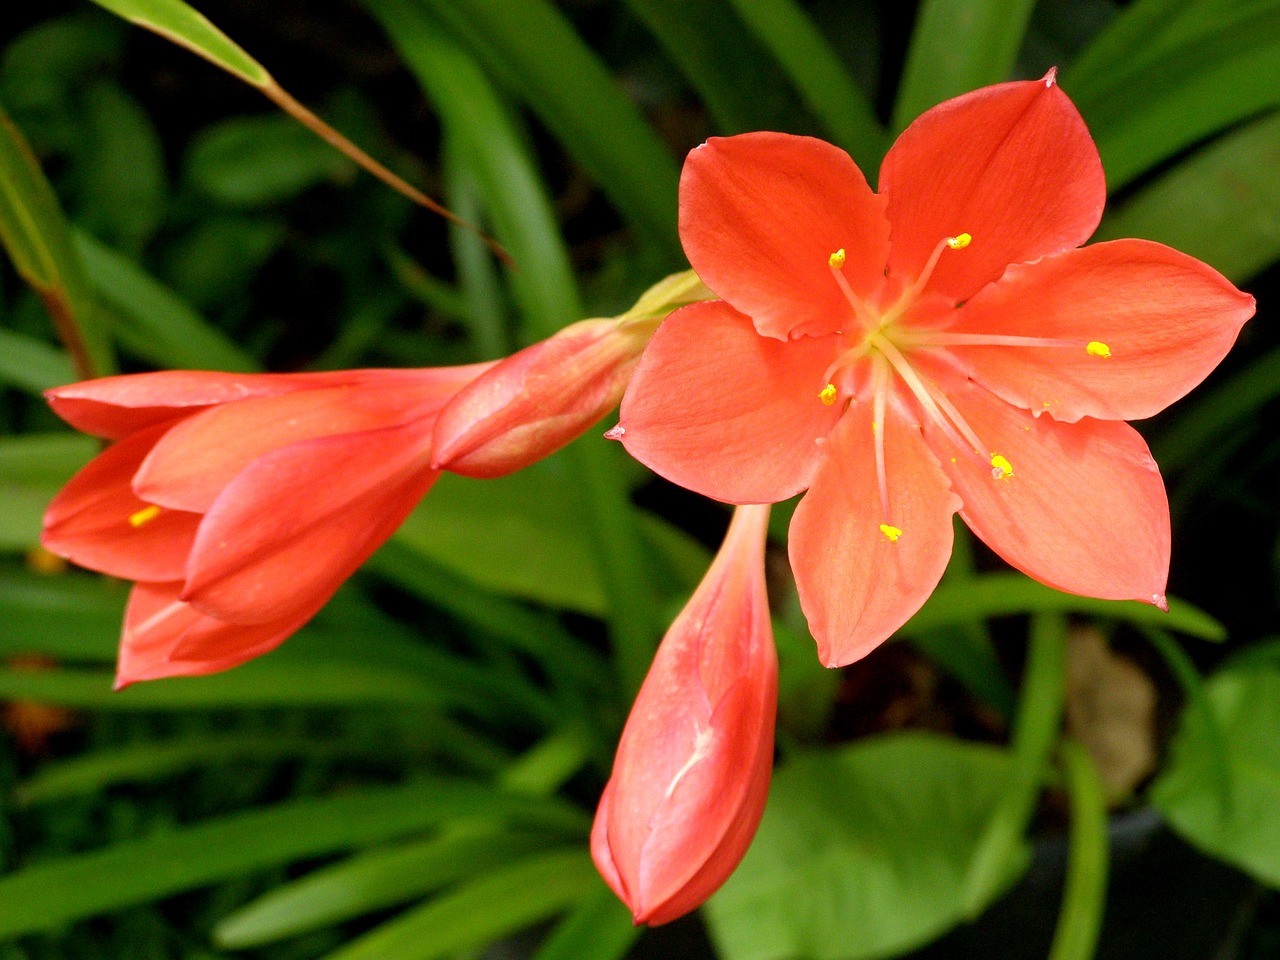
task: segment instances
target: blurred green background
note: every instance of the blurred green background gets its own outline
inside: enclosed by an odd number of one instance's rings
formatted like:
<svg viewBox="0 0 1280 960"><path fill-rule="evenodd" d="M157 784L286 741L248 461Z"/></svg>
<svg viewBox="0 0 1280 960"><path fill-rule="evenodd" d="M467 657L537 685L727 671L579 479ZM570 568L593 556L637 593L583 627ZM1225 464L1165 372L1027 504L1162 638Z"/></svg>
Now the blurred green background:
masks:
<svg viewBox="0 0 1280 960"><path fill-rule="evenodd" d="M41 282L67 307L96 372L181 368L274 371L447 364L498 357L583 317L617 315L663 274L686 268L674 227L681 157L707 136L765 128L820 135L847 148L871 179L894 134L928 106L987 83L1041 75L1054 64L1100 147L1111 194L1099 237L1147 236L1201 257L1258 297L1259 311L1222 367L1186 401L1141 425L1166 478L1175 522L1170 612L1061 595L1011 572L962 533L944 585L895 642L841 672L819 667L785 567L786 506L775 509L771 591L783 668L777 773L761 835L737 874L700 914L654 932L638 931L593 872L584 840L630 698L665 627L704 571L728 512L658 481L593 431L558 456L503 481L443 479L400 532L301 634L267 657L221 676L150 683L111 694L112 662L127 585L64 567L36 550L43 504L97 448L48 412L39 391L78 378L11 233L0 286L0 960L212 958L386 960L468 957L862 960L868 957L1259 959L1280 955L1280 431L1280 342L1274 326L1280 232L1280 3L1269 0L930 0L920 3L765 0L280 0L210 0L197 6L292 94L402 176L497 236L520 266L509 271L476 238L413 206L275 108L251 85L84 0L0 10L3 202L41 210L26 239L53 252ZM22 166L24 140L40 166Z"/></svg>

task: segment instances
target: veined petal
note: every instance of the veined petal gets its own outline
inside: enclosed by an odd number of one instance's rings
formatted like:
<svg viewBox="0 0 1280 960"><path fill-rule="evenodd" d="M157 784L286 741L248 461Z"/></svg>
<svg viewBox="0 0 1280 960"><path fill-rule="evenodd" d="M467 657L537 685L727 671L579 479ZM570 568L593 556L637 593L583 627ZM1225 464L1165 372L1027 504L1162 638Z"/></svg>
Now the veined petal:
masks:
<svg viewBox="0 0 1280 960"><path fill-rule="evenodd" d="M232 623L260 624L293 618L325 601L352 572L390 536L439 476L426 467L426 450L431 424L412 423L364 433L313 439L261 456L234 478L209 509L199 529L187 566L187 582L181 598L202 612Z"/></svg>
<svg viewBox="0 0 1280 960"><path fill-rule="evenodd" d="M847 253L843 273L853 291L864 299L880 285L888 249L888 228L881 199L872 192L853 160L836 146L812 138L766 132L711 139L688 155L680 180L680 237L693 269L716 294L753 319L760 334L781 339L801 335L823 335L850 328L853 315L849 303L832 276L828 260L840 248Z"/></svg>
<svg viewBox="0 0 1280 960"><path fill-rule="evenodd" d="M884 456L889 508L886 515L881 505L870 403L851 406L824 444L824 461L791 520L789 553L802 607L818 646L819 660L828 667L844 666L868 654L913 615L930 595L944 573L953 547L952 515L960 505L946 477L922 438L919 426L890 402L885 423L875 428L884 430Z"/></svg>
<svg viewBox="0 0 1280 960"><path fill-rule="evenodd" d="M396 379L361 384L349 384L251 399L208 409L174 425L148 456L135 477L134 489L143 499L172 508L203 512L208 509L226 486L254 460L274 450L311 439L375 430L434 415L456 390L456 384L440 391L433 382L415 384Z"/></svg>
<svg viewBox="0 0 1280 960"><path fill-rule="evenodd" d="M975 383L957 383L947 394L974 431L1009 468L1003 471L967 449L956 448L947 436L927 425L926 436L942 462L964 504L960 514L977 535L1010 564L1049 586L1073 593L1106 599L1135 599L1163 606L1170 551L1170 516L1162 479L1142 437L1124 422L1086 419L1066 424L1013 407Z"/></svg>
<svg viewBox="0 0 1280 960"><path fill-rule="evenodd" d="M1152 416L1194 388L1221 361L1254 310L1254 301L1206 264L1165 246L1135 239L1101 243L1009 269L998 282L985 288L955 313L957 321L947 332L1052 338L1076 341L1079 347L958 346L951 348L959 363L979 382L1010 403L1069 422L1086 417L1129 420ZM1094 343L1094 355L1085 349Z"/></svg>
<svg viewBox="0 0 1280 960"><path fill-rule="evenodd" d="M42 541L45 548L82 566L125 579L161 581L181 579L200 518L198 514L156 508L135 496L130 483L140 464L165 429L161 425L136 434L114 444L79 471L51 502L45 514Z"/></svg>
<svg viewBox="0 0 1280 960"><path fill-rule="evenodd" d="M1052 70L1043 80L993 85L945 102L923 114L904 131L889 151L881 169L879 189L887 198L887 215L891 225L890 275L914 281L942 239L968 233L973 241L964 251L943 253L925 289L938 291L960 302L1003 273L1007 266L1080 246L1093 232L1102 214L1106 188L1097 150L1076 108L1058 87Z"/></svg>
<svg viewBox="0 0 1280 960"><path fill-rule="evenodd" d="M133 588L127 608L117 668L116 689L121 689L135 682L177 676L197 676L228 669L273 649L295 632L319 609L319 605L305 615L285 621L246 626L226 623L207 616L178 599L182 583L139 583Z"/></svg>
<svg viewBox="0 0 1280 960"><path fill-rule="evenodd" d="M750 319L719 300L684 307L667 318L654 336L633 375L621 406L619 438L634 457L671 481L710 497L733 503L779 502L808 487L819 460L818 438L824 437L839 416L838 405L826 406L819 399L825 371L837 351L829 338L803 338L788 343L759 335Z"/></svg>
<svg viewBox="0 0 1280 960"><path fill-rule="evenodd" d="M631 909L637 923L663 924L697 907L723 882L745 853L762 813L771 770L777 686L777 665L765 591L763 559L768 507L739 507L724 544L700 586L664 638L624 729L611 779L602 799L592 836L592 853L606 880Z"/></svg>

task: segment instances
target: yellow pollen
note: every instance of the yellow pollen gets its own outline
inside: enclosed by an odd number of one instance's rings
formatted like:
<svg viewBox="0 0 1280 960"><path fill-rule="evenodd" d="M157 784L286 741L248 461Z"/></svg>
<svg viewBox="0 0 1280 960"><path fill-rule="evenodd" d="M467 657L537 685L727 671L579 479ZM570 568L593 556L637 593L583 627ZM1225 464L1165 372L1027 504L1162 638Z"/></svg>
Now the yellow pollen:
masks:
<svg viewBox="0 0 1280 960"><path fill-rule="evenodd" d="M1111 352L1109 346L1104 343L1096 341L1091 341L1086 346L1086 351L1090 356L1099 357L1111 357Z"/></svg>
<svg viewBox="0 0 1280 960"><path fill-rule="evenodd" d="M1006 479L1011 478L1014 474L1013 468L1009 460L1001 455L993 453L990 460L992 468L992 475L994 479Z"/></svg>
<svg viewBox="0 0 1280 960"><path fill-rule="evenodd" d="M838 270L842 268L846 261L846 253L843 247L830 255L828 262L830 267Z"/></svg>
<svg viewBox="0 0 1280 960"><path fill-rule="evenodd" d="M829 383L819 392L819 398L824 405L829 406L834 405L837 395L837 389L834 384Z"/></svg>
<svg viewBox="0 0 1280 960"><path fill-rule="evenodd" d="M967 233L962 233L954 237L947 238L946 242L948 247L953 250L960 250L965 248L971 244L972 240L972 236Z"/></svg>
<svg viewBox="0 0 1280 960"><path fill-rule="evenodd" d="M879 432L879 424L876 420L871 422L871 427L873 434Z"/></svg>
<svg viewBox="0 0 1280 960"><path fill-rule="evenodd" d="M135 528L140 527L149 522L159 515L162 511L161 507L154 505L150 505L130 515L128 519L131 526Z"/></svg>
<svg viewBox="0 0 1280 960"><path fill-rule="evenodd" d="M891 542L895 542L899 539L903 532L900 528L887 524L880 524L879 528L883 535Z"/></svg>

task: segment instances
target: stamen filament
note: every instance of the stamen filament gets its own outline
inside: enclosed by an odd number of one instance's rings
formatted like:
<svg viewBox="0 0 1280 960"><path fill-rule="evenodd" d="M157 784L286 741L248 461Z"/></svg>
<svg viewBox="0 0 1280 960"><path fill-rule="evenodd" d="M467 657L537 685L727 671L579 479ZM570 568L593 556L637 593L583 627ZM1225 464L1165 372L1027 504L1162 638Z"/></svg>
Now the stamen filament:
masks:
<svg viewBox="0 0 1280 960"><path fill-rule="evenodd" d="M882 353L933 420L960 446L968 446L980 457L985 458L984 448L974 432L955 408L940 391L935 391L917 374L903 355L887 338L880 334L874 334L867 340Z"/></svg>
<svg viewBox="0 0 1280 960"><path fill-rule="evenodd" d="M911 333L911 345L918 347L959 346L1000 346L1023 347L1069 348L1089 348L1084 341L1057 338L1030 337L1013 335L994 335L925 330Z"/></svg>
<svg viewBox="0 0 1280 960"><path fill-rule="evenodd" d="M886 403L889 375L888 364L883 356L878 356L873 369L874 382L872 424L877 478L882 516L887 524L891 518L890 513L884 443Z"/></svg>
<svg viewBox="0 0 1280 960"><path fill-rule="evenodd" d="M863 301L852 289L841 271L845 258L836 254L843 254L843 250L834 253L829 261L829 267L836 282L853 310L855 317L865 329L874 329L878 322L876 317ZM839 266L836 265L838 259Z"/></svg>
<svg viewBox="0 0 1280 960"><path fill-rule="evenodd" d="M956 236L943 238L934 249L926 263L914 282L903 295L899 302L904 305L912 303L925 288L944 250L961 250L969 246L973 239L968 233L961 233Z"/></svg>

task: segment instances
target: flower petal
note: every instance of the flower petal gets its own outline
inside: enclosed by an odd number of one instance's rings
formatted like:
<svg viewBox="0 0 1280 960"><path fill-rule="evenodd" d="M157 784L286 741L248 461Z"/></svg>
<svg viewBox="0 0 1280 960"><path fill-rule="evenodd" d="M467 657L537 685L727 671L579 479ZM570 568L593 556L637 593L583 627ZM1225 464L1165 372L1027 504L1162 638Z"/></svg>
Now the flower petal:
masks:
<svg viewBox="0 0 1280 960"><path fill-rule="evenodd" d="M1206 264L1162 245L1142 240L1121 240L1098 244L1009 269L999 281L983 289L955 313L958 322L947 332L1053 338L1078 341L1079 347L959 346L951 350L972 377L1008 402L1069 422L1085 417L1126 420L1150 417L1190 391L1219 363L1234 342L1243 323L1254 313L1254 301ZM1085 350L1088 343L1104 344L1110 355L1096 357Z"/></svg>
<svg viewBox="0 0 1280 960"><path fill-rule="evenodd" d="M1094 231L1104 206L1105 184L1097 150L1076 108L1058 87L1052 70L1043 80L998 84L945 102L923 114L904 131L888 153L881 169L879 189L886 197L891 230L890 275L913 282L943 238L970 233L972 244L960 252L944 251L927 287L962 301L1002 274L1006 266L1066 250L1082 244Z"/></svg>
<svg viewBox="0 0 1280 960"><path fill-rule="evenodd" d="M847 328L852 316L848 301L831 275L828 258L843 247L847 257L843 273L854 292L865 298L881 284L888 247L888 229L881 200L870 190L861 171L844 151L820 140L778 133L754 133L711 139L688 155L680 178L680 237L693 269L715 293L752 318L761 334L776 338L826 334Z"/></svg>
<svg viewBox="0 0 1280 960"><path fill-rule="evenodd" d="M417 382L394 378L361 384L351 384L250 399L205 410L173 426L146 459L134 480L134 489L143 499L169 507L202 512L208 509L227 484L256 459L274 450L314 438L368 431L434 415L460 385L450 382L442 387L430 381Z"/></svg>
<svg viewBox="0 0 1280 960"><path fill-rule="evenodd" d="M357 434L311 439L262 456L242 471L212 504L201 525L188 561L186 586L180 598L207 614L234 623L259 624L293 618L325 601L352 572L390 536L439 476L425 466L431 424L414 423Z"/></svg>
<svg viewBox="0 0 1280 960"><path fill-rule="evenodd" d="M771 772L777 687L777 664L764 581L764 547L769 509L753 506L738 509L722 548L700 586L664 638L623 731L611 779L601 803L592 837L593 854L606 880L632 910L637 923L663 924L695 908L722 884L745 853L761 817Z"/></svg>
<svg viewBox="0 0 1280 960"><path fill-rule="evenodd" d="M623 398L617 435L631 455L671 481L715 499L736 503L761 503L782 501L807 487L820 459L816 439L824 437L839 416L839 409L820 402L824 372L838 349L829 338L804 338L786 343L759 335L748 318L720 300L683 307L664 321L645 351Z"/></svg>
<svg viewBox="0 0 1280 960"><path fill-rule="evenodd" d="M1013 475L997 477L990 463L966 448L957 448L944 433L928 425L925 436L938 454L964 504L961 515L977 535L1010 564L1049 586L1073 593L1107 599L1135 599L1163 606L1170 551L1170 518L1163 482L1142 437L1124 422L1087 419L1065 424L1009 405L971 381L948 390L950 399L989 450L1005 459Z"/></svg>
<svg viewBox="0 0 1280 960"><path fill-rule="evenodd" d="M789 553L803 611L816 640L820 661L830 668L845 665L863 657L897 630L928 598L944 572L952 551L953 531L951 516L960 505L913 419L890 402L884 426L884 455L889 508L887 517L881 508L871 408L868 402L851 406L824 444L824 458L811 487L799 503L790 526Z"/></svg>
<svg viewBox="0 0 1280 960"><path fill-rule="evenodd" d="M318 610L318 606L305 615L285 621L248 626L226 623L207 616L178 599L181 582L167 583L140 583L134 586L127 608L116 676L116 690L122 689L135 682L177 676L197 676L229 669L273 649L295 632Z"/></svg>
<svg viewBox="0 0 1280 960"><path fill-rule="evenodd" d="M130 483L140 464L164 431L163 425L136 434L109 447L78 472L51 502L45 514L42 541L45 548L82 566L125 579L159 581L181 579L200 518L199 514L155 508L135 495Z"/></svg>

